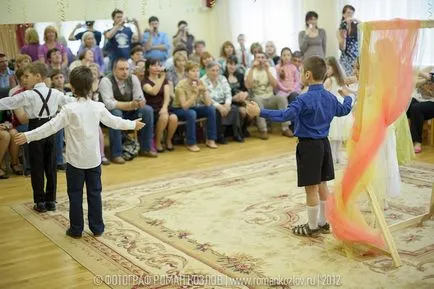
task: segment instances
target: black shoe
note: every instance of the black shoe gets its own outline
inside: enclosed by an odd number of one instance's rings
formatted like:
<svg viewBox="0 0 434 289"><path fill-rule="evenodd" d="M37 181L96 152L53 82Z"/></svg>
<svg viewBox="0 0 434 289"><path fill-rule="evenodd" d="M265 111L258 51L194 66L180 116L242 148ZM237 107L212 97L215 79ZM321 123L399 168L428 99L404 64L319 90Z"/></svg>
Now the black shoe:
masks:
<svg viewBox="0 0 434 289"><path fill-rule="evenodd" d="M240 136L237 136L233 137L234 141L241 143L245 142L244 141L244 138Z"/></svg>
<svg viewBox="0 0 434 289"><path fill-rule="evenodd" d="M224 137L220 137L215 141L219 144L227 144L228 142L228 140Z"/></svg>
<svg viewBox="0 0 434 289"><path fill-rule="evenodd" d="M248 130L246 128L243 132L244 137L247 138L251 136Z"/></svg>
<svg viewBox="0 0 434 289"><path fill-rule="evenodd" d="M57 166L57 170L65 171L66 169L66 164L58 164Z"/></svg>
<svg viewBox="0 0 434 289"><path fill-rule="evenodd" d="M320 230L319 228L315 229L310 229L309 225L307 223L305 224L295 226L292 230L295 235L300 236L304 236L309 237L317 235L319 232L320 234Z"/></svg>
<svg viewBox="0 0 434 289"><path fill-rule="evenodd" d="M51 202L46 202L46 209L49 211L56 211L56 202L54 201L49 201Z"/></svg>
<svg viewBox="0 0 434 289"><path fill-rule="evenodd" d="M101 233L93 233L94 237L101 237L102 236L104 232L99 232Z"/></svg>
<svg viewBox="0 0 434 289"><path fill-rule="evenodd" d="M39 202L35 204L33 208L36 211L41 213L46 212L47 212L47 210L45 202Z"/></svg>
<svg viewBox="0 0 434 289"><path fill-rule="evenodd" d="M78 234L73 234L69 228L67 231L66 229L66 235L73 238L77 239L82 237L82 236L81 234L77 235Z"/></svg>
<svg viewBox="0 0 434 289"><path fill-rule="evenodd" d="M327 223L326 222L323 226L319 225L318 226L320 233L327 234L331 233L330 232L330 225Z"/></svg>

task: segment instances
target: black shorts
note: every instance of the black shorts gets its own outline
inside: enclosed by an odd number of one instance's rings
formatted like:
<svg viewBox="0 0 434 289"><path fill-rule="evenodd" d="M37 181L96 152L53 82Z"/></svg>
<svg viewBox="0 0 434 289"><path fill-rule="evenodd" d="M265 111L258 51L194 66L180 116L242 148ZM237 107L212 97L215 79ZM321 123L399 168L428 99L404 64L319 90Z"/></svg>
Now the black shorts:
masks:
<svg viewBox="0 0 434 289"><path fill-rule="evenodd" d="M330 145L328 138L320 139L299 138L299 142L296 149L297 170L298 176L298 187L301 187L320 184L321 182L333 180L335 176L334 171L333 160Z"/></svg>

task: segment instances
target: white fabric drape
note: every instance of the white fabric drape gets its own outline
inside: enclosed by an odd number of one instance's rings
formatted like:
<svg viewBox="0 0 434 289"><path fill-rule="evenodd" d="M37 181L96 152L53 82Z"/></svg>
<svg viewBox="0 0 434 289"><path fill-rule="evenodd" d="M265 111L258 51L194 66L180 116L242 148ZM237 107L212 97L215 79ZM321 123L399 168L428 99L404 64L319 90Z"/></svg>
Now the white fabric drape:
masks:
<svg viewBox="0 0 434 289"><path fill-rule="evenodd" d="M235 1L229 1L229 9L232 32L232 39L235 45L238 34L242 33L246 35L246 39L249 45L254 42L259 42L264 46L267 41L274 41L277 48L277 54L280 54L280 49L286 46L293 50L298 50L298 33L303 29L304 17L302 4L302 0L255 0L237 0Z"/></svg>

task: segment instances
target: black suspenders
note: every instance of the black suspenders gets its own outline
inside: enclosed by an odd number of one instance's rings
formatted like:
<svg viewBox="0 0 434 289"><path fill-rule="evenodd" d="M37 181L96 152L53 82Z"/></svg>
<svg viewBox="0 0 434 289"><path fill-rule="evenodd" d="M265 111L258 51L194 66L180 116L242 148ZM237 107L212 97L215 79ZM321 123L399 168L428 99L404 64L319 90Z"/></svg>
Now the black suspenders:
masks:
<svg viewBox="0 0 434 289"><path fill-rule="evenodd" d="M45 109L48 117L50 117L50 113L48 105L48 102L52 91L53 90L49 89L48 94L46 100L39 91L35 89L32 90L34 91L39 95L41 100L43 104L39 113L38 117L41 118L44 111Z"/></svg>

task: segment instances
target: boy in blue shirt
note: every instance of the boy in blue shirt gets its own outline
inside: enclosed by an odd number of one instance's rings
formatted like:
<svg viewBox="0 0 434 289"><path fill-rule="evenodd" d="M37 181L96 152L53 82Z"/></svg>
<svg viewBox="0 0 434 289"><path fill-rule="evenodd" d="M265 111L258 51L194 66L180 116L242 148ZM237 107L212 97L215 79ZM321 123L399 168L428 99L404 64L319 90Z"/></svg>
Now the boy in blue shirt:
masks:
<svg viewBox="0 0 434 289"><path fill-rule="evenodd" d="M299 140L296 151L298 182L298 187L305 187L307 198L307 209L308 223L295 226L292 231L295 235L310 236L320 233L328 233L331 229L326 220L326 202L328 195L327 181L334 180L334 172L333 161L328 136L331 121L335 117L345 116L350 113L354 99L349 96L345 96L342 105L333 94L324 89L323 82L326 72L326 63L322 58L313 56L305 60L301 72L303 84L309 87L308 91L298 96L296 100L291 103L286 110L274 110L260 109L257 103L251 102L247 104L247 111L250 116L258 116L278 122L292 121L295 125L295 135ZM341 95L349 95L349 90L343 87Z"/></svg>

